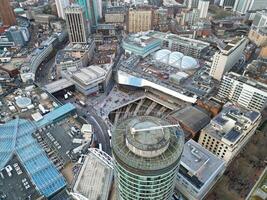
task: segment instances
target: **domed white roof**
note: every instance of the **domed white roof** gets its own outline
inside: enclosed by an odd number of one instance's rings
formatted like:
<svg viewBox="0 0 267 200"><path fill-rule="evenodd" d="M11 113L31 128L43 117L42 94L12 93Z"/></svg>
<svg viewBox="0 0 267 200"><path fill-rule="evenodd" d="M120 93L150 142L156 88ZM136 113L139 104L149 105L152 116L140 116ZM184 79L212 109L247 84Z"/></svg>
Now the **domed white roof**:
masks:
<svg viewBox="0 0 267 200"><path fill-rule="evenodd" d="M180 61L184 55L182 53L178 52L172 52L169 56L169 64L172 65L176 63L176 62L180 62Z"/></svg>
<svg viewBox="0 0 267 200"><path fill-rule="evenodd" d="M194 69L198 67L198 63L197 63L196 59L193 58L188 56L184 56L182 59L181 68L184 70L189 70Z"/></svg>
<svg viewBox="0 0 267 200"><path fill-rule="evenodd" d="M178 68L182 70L190 70L194 69L198 67L198 63L197 60L189 56L184 56L184 54L180 52L172 52L166 49L162 49L162 50L157 51L154 56L155 60L162 63L167 64L176 68Z"/></svg>
<svg viewBox="0 0 267 200"><path fill-rule="evenodd" d="M160 61L158 62L166 63L167 65L169 58L169 54L172 52L166 49L162 49L162 50L157 51L154 56L155 60Z"/></svg>

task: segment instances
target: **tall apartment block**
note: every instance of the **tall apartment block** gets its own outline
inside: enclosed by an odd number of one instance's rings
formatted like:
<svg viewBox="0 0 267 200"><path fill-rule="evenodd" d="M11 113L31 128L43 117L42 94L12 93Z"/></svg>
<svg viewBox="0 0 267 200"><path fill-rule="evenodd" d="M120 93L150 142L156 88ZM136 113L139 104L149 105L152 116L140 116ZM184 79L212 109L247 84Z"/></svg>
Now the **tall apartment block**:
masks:
<svg viewBox="0 0 267 200"><path fill-rule="evenodd" d="M180 128L168 127L168 122L161 120L161 119L149 116L141 116L130 118L118 124L113 133L112 138L112 143L115 173L115 182L118 195L116 199L121 200L142 200L147 199L168 200L171 198L176 181L178 167L183 149L184 139L183 132Z"/></svg>
<svg viewBox="0 0 267 200"><path fill-rule="evenodd" d="M69 35L69 39L71 43L87 43L88 35L89 31L88 30L88 26L86 25L85 12L83 8L76 4L72 4L72 5L65 8L65 14L67 27Z"/></svg>
<svg viewBox="0 0 267 200"><path fill-rule="evenodd" d="M10 1L8 0L0 0L0 14L2 21L3 25L10 26L15 25L16 23L16 18L14 13L10 5Z"/></svg>
<svg viewBox="0 0 267 200"><path fill-rule="evenodd" d="M199 17L202 18L206 18L208 13L209 3L210 3L209 0L199 0L198 9L200 12Z"/></svg>
<svg viewBox="0 0 267 200"><path fill-rule="evenodd" d="M127 30L129 33L133 33L147 31L152 29L153 12L152 10L144 9L131 9L133 8L129 9L128 14Z"/></svg>
<svg viewBox="0 0 267 200"><path fill-rule="evenodd" d="M246 144L255 132L261 120L261 116L260 112L248 110L244 108L239 107L231 103L226 103L220 113L212 119L210 123L202 130L198 142L199 144L225 161L227 166Z"/></svg>
<svg viewBox="0 0 267 200"><path fill-rule="evenodd" d="M69 0L55 0L57 11L58 17L64 19L65 19L65 16L64 9L70 5L70 4Z"/></svg>
<svg viewBox="0 0 267 200"><path fill-rule="evenodd" d="M260 111L266 107L267 103L267 85L263 83L253 80L252 80L247 77L232 72L223 76L218 94L219 97L223 99L227 99L240 105L248 109L253 110Z"/></svg>
<svg viewBox="0 0 267 200"><path fill-rule="evenodd" d="M267 45L267 11L265 10L260 11L256 12L256 14L250 29L248 37L250 40L258 46L262 47L266 45Z"/></svg>
<svg viewBox="0 0 267 200"><path fill-rule="evenodd" d="M213 60L209 75L213 77L214 79L221 80L222 77L224 73L228 72L238 61L242 54L244 49L245 49L247 43L247 39L245 38L239 38L239 37L229 42L224 48L220 48L220 50L216 52L214 56L213 55Z"/></svg>

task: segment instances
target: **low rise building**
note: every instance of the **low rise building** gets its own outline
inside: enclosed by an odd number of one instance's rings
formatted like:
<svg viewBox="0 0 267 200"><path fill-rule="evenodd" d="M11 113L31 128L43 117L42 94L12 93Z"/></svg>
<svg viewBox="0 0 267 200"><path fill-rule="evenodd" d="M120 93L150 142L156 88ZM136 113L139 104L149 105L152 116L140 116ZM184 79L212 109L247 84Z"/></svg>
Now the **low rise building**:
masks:
<svg viewBox="0 0 267 200"><path fill-rule="evenodd" d="M234 72L230 72L224 76L223 77L218 94L219 97L224 100L229 100L238 104L248 109L253 110L259 111L263 110L266 106L267 100L267 85L263 83L235 73Z"/></svg>
<svg viewBox="0 0 267 200"><path fill-rule="evenodd" d="M224 104L224 106L222 111L217 115L211 121L201 132L198 142L200 144L205 148L216 155L220 158L224 160L228 165L233 159L241 150L246 144L253 135L261 121L261 116L260 112L256 111L252 111L242 108L230 103Z"/></svg>
<svg viewBox="0 0 267 200"><path fill-rule="evenodd" d="M6 35L9 41L9 42L13 42L16 44L14 45L23 46L29 41L30 35L30 34L27 28L25 27L11 26L13 27L11 27L7 30L6 31Z"/></svg>
<svg viewBox="0 0 267 200"><path fill-rule="evenodd" d="M59 76L61 76L61 71L67 70L69 68L73 68L77 69L79 68L86 67L91 59L92 59L93 53L95 49L95 44L94 40L89 40L91 41L86 44L75 44L71 43L66 47L62 50L59 51L56 56L56 61L55 61L57 69L58 75Z"/></svg>
<svg viewBox="0 0 267 200"><path fill-rule="evenodd" d="M200 58L203 53L208 49L209 45L209 43L198 40L188 38L179 36L171 33L165 33L154 31L155 32L151 32L151 37L157 38L160 39L162 48L164 48L168 49L172 51L178 51L188 56L192 56L196 58Z"/></svg>
<svg viewBox="0 0 267 200"><path fill-rule="evenodd" d="M126 53L131 54L139 55L140 56L145 57L150 54L160 49L161 43L161 42L159 39L155 38L149 36L149 34L144 33L140 33L138 34L134 34L127 37L123 40L122 46L125 50Z"/></svg>
<svg viewBox="0 0 267 200"><path fill-rule="evenodd" d="M74 199L87 199L91 200L95 199L108 200L110 190L112 185L113 177L113 168L112 159L106 153L101 151L97 149L89 149L89 154L86 156L83 164L73 188L74 193L72 193L73 197L77 197Z"/></svg>
<svg viewBox="0 0 267 200"><path fill-rule="evenodd" d="M180 166L178 172L178 177L176 187L182 194L184 196L189 200L199 200L203 199L208 192L213 186L223 173L225 169L225 162L204 148L192 139L185 143L183 152L181 157Z"/></svg>
<svg viewBox="0 0 267 200"><path fill-rule="evenodd" d="M106 64L102 65L92 65L88 67L84 68L81 68L76 71L71 72L69 71L63 74L63 76L67 78L69 80L74 83L76 89L85 95L89 95L95 93L103 93L107 91L109 83L110 83L112 72L112 68L111 64Z"/></svg>

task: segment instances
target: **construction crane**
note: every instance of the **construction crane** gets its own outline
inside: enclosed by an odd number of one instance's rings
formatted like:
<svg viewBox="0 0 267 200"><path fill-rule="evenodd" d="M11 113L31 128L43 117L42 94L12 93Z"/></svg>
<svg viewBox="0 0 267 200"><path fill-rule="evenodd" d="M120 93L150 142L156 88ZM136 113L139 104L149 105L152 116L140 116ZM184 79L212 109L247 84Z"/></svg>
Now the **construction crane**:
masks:
<svg viewBox="0 0 267 200"><path fill-rule="evenodd" d="M161 129L166 128L175 127L179 127L179 124L174 124L176 125L171 125L157 126L152 127L148 128L140 129L131 128L131 133L134 134L137 132L148 131Z"/></svg>

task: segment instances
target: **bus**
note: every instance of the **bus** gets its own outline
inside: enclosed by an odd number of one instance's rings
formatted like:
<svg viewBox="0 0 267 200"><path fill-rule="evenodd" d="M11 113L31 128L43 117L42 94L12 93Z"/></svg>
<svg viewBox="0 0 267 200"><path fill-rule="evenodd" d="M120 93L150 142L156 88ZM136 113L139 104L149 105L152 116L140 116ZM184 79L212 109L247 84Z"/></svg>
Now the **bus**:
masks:
<svg viewBox="0 0 267 200"><path fill-rule="evenodd" d="M102 150L102 145L103 144L99 143L99 150L103 151Z"/></svg>
<svg viewBox="0 0 267 200"><path fill-rule="evenodd" d="M111 131L109 130L107 131L110 139L111 139L112 135L111 136Z"/></svg>

